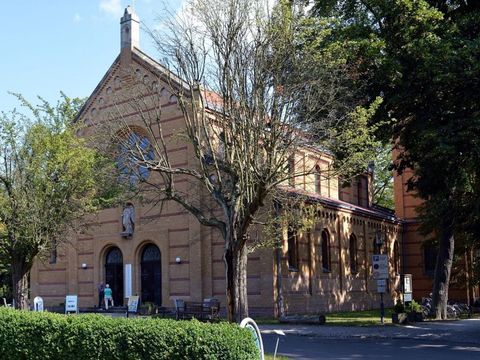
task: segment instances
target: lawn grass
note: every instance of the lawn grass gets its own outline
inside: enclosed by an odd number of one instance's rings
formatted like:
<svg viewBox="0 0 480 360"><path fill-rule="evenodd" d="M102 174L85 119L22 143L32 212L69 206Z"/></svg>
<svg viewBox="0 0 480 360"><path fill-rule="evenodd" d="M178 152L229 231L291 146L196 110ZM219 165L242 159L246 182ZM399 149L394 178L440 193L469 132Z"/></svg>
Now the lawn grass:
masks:
<svg viewBox="0 0 480 360"><path fill-rule="evenodd" d="M273 325L280 324L280 322L278 319L270 318L266 317L266 318L261 317L259 318L255 318L255 323L256 321L257 325Z"/></svg>
<svg viewBox="0 0 480 360"><path fill-rule="evenodd" d="M358 326L363 326L380 325L380 312L379 308L374 310L361 311L345 312L338 312L330 313L326 314L326 325ZM385 309L384 324L392 324L392 317L393 309L389 309Z"/></svg>
<svg viewBox="0 0 480 360"><path fill-rule="evenodd" d="M341 326L365 326L380 325L380 312L379 308L374 310L343 312L326 313L326 325ZM274 325L281 324L278 319L268 318L259 318L255 320L259 325ZM392 317L393 309L389 308L385 310L384 324L392 324ZM295 322L290 322L290 324L295 324Z"/></svg>
<svg viewBox="0 0 480 360"><path fill-rule="evenodd" d="M283 356L277 355L275 359L278 360L289 360L290 358ZM274 358L273 354L265 354L265 360L273 360Z"/></svg>

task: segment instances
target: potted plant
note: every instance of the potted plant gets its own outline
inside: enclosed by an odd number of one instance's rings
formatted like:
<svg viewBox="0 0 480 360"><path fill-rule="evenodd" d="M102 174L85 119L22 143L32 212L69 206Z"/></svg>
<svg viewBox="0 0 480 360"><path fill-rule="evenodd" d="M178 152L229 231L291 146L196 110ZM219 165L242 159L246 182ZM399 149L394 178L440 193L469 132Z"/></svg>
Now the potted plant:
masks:
<svg viewBox="0 0 480 360"><path fill-rule="evenodd" d="M424 318L421 305L414 300L413 300L407 308L408 316L408 321L411 322L421 322L425 319Z"/></svg>
<svg viewBox="0 0 480 360"><path fill-rule="evenodd" d="M405 311L405 307L401 300L397 300L397 301L394 307L394 312L392 315L392 322L396 324L403 324L407 323L407 314Z"/></svg>
<svg viewBox="0 0 480 360"><path fill-rule="evenodd" d="M156 306L154 303L150 302L146 302L142 304L141 304L139 308L139 313L143 315L151 315L156 313Z"/></svg>

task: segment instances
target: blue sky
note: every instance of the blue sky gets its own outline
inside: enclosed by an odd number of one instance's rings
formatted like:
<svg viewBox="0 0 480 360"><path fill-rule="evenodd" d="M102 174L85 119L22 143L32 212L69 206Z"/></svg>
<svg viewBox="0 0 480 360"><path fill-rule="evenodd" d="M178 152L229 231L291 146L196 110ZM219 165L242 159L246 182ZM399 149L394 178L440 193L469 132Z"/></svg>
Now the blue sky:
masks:
<svg viewBox="0 0 480 360"><path fill-rule="evenodd" d="M19 92L35 104L37 94L52 102L57 102L60 90L72 97L86 97L91 93L119 53L120 47L120 19L126 6L133 3L142 23L150 28L154 28L158 18L167 8L174 12L182 2L177 0L29 0L1 1L1 18L3 34L0 43L1 48L0 85L0 111L8 111L19 106L17 100L7 91ZM156 58L156 53L148 36L142 32L139 46L150 55Z"/></svg>

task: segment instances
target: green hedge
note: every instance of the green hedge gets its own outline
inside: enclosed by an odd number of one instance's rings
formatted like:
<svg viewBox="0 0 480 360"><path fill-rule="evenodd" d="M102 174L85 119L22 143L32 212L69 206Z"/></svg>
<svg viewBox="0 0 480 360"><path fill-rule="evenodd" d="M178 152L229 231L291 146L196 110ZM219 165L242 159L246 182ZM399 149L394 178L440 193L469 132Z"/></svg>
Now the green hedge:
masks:
<svg viewBox="0 0 480 360"><path fill-rule="evenodd" d="M250 333L234 324L223 323L215 324L201 323L197 321L180 321L161 319L141 319L111 318L98 315L63 315L48 313L25 312L6 308L0 308L0 359L43 359L107 360L114 359L137 360L162 359L259 359L258 353Z"/></svg>

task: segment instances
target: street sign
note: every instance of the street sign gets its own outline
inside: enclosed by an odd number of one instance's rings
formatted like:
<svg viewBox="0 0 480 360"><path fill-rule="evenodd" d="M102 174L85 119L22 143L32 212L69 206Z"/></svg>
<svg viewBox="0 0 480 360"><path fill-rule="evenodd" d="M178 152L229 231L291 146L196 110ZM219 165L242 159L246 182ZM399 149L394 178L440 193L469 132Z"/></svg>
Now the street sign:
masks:
<svg viewBox="0 0 480 360"><path fill-rule="evenodd" d="M404 277L404 293L412 293L412 275L410 274L405 274Z"/></svg>
<svg viewBox="0 0 480 360"><path fill-rule="evenodd" d="M380 293L385 293L386 291L387 284L387 280L383 279L378 279L377 282L377 292Z"/></svg>
<svg viewBox="0 0 480 360"><path fill-rule="evenodd" d="M373 255L372 257L373 273L373 279L387 279L389 278L388 269L388 256L384 254L380 254L382 255Z"/></svg>
<svg viewBox="0 0 480 360"><path fill-rule="evenodd" d="M77 295L67 295L65 301L65 313L74 312L78 313L78 299Z"/></svg>
<svg viewBox="0 0 480 360"><path fill-rule="evenodd" d="M413 290L412 275L410 274L404 274L403 282L404 298L404 302L411 302L413 298L412 294Z"/></svg>

